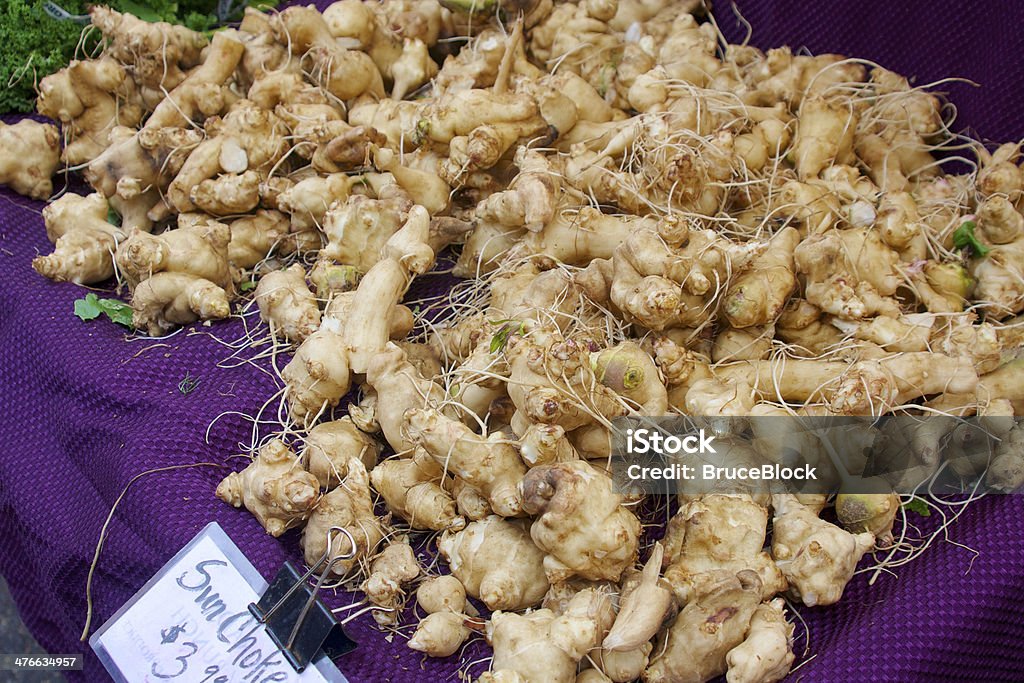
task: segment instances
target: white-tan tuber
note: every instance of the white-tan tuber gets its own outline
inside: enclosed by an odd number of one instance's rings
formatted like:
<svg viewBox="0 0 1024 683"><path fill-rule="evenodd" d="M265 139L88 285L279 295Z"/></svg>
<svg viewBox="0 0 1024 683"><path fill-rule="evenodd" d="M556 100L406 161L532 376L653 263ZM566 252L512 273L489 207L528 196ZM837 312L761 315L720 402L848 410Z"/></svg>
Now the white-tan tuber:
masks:
<svg viewBox="0 0 1024 683"><path fill-rule="evenodd" d="M790 592L809 606L833 604L839 600L861 557L875 545L874 535L867 532L853 534L820 518L816 509L801 503L795 495L777 494L772 497L774 512L772 556L789 583Z"/></svg>
<svg viewBox="0 0 1024 683"><path fill-rule="evenodd" d="M413 442L421 446L447 471L474 487L488 500L492 509L496 514L507 517L517 516L522 510L521 492L517 488L527 470L508 435L498 431L485 438L475 434L467 426L432 409L413 409L405 413L403 429L406 436Z"/></svg>
<svg viewBox="0 0 1024 683"><path fill-rule="evenodd" d="M556 582L575 576L593 580L618 580L624 570L636 561L640 524L635 515L622 505L622 497L613 491L613 483L606 474L582 460L532 468L522 480L523 511L537 517L530 530L534 543L548 554L543 561L549 581Z"/></svg>
<svg viewBox="0 0 1024 683"><path fill-rule="evenodd" d="M106 199L99 192L84 196L68 193L43 209L43 217L49 239L55 244L55 251L48 255L36 257L32 263L34 269L42 275L56 281L70 281L82 284L92 284L105 281L114 275L114 252L126 236L118 227L107 221L109 207Z"/></svg>
<svg viewBox="0 0 1024 683"><path fill-rule="evenodd" d="M310 515L303 532L302 545L306 564L313 566L327 554L326 564L320 567L321 573L327 572L334 576L344 576L366 556L371 555L384 536L385 531L373 510L373 502L366 468L358 458L353 455L346 463L344 478L337 487L322 496ZM330 530L335 527L345 529L351 536L354 546L344 534Z"/></svg>
<svg viewBox="0 0 1024 683"><path fill-rule="evenodd" d="M441 611L429 614L420 622L407 643L408 647L432 657L446 657L455 654L472 632L466 625L466 617L460 613L448 611Z"/></svg>
<svg viewBox="0 0 1024 683"><path fill-rule="evenodd" d="M133 318L132 325L138 329L146 330L150 336L162 336L177 327L189 324L198 320L218 320L230 316L230 300L225 290L209 280L184 273L172 272L160 272L144 281L135 288L132 297Z"/></svg>
<svg viewBox="0 0 1024 683"><path fill-rule="evenodd" d="M417 586L416 597L418 606L429 614L446 611L456 613L462 613L466 607L466 590L461 581L453 575L441 575L426 579Z"/></svg>
<svg viewBox="0 0 1024 683"><path fill-rule="evenodd" d="M417 452L414 457L388 459L378 464L371 473L371 481L384 500L389 510L406 520L413 529L426 529L438 531L463 529L466 522L459 512L452 494L443 487L443 473L439 465L425 453Z"/></svg>
<svg viewBox="0 0 1024 683"><path fill-rule="evenodd" d="M57 169L60 159L60 136L55 126L26 119L13 124L0 122L0 147L3 151L0 155L0 184L8 186L17 193L39 200L48 198L53 190L51 179Z"/></svg>
<svg viewBox="0 0 1024 683"><path fill-rule="evenodd" d="M438 543L439 550L448 563L453 575L459 579L468 594L482 600L490 610L514 611L538 605L550 587L544 572L544 553L531 540L527 525L520 521L503 519L497 516L490 516L483 520L471 523L463 530L456 533L446 533Z"/></svg>
<svg viewBox="0 0 1024 683"><path fill-rule="evenodd" d="M421 569L413 550L407 541L398 540L390 544L371 561L369 577L362 583L361 588L371 603L385 609L374 611L374 619L381 625L397 623L400 609L405 603L405 586L418 577Z"/></svg>
<svg viewBox="0 0 1024 683"><path fill-rule="evenodd" d="M493 614L487 628L487 635L494 649L494 657L490 673L484 675L480 680L495 683L507 681L520 681L524 683L571 683L575 680L577 663L601 641L614 613L609 596L599 590L587 589L576 593L559 615L549 609L539 609L522 615L500 611Z"/></svg>
<svg viewBox="0 0 1024 683"><path fill-rule="evenodd" d="M672 586L679 601L683 604L701 596L724 575L732 575L744 570L754 571L758 576L765 600L786 589L786 579L764 548L767 531L768 513L766 504L749 495L737 494L709 494L685 503L670 522L666 540L669 552L665 578ZM669 539L678 539L677 544Z"/></svg>
<svg viewBox="0 0 1024 683"><path fill-rule="evenodd" d="M291 342L301 342L319 327L321 320L321 314L315 298L307 285L305 268L300 264L295 264L287 269L269 273L262 278L256 288L254 298L259 308L262 319L269 324L273 334Z"/></svg>
<svg viewBox="0 0 1024 683"><path fill-rule="evenodd" d="M240 472L230 474L218 485L216 493L218 498L236 507L244 507L256 517L270 535L279 536L287 530L300 524L311 514L319 499L319 487L315 478L303 469L298 458L282 441L274 439L261 448L257 457L250 465Z"/></svg>
<svg viewBox="0 0 1024 683"><path fill-rule="evenodd" d="M115 256L119 272L132 288L157 273L163 272L185 274L211 281L229 293L234 291L232 273L228 258L230 238L230 229L227 225L198 214L181 214L178 219L178 228L155 235L136 230L126 240L119 244Z"/></svg>
<svg viewBox="0 0 1024 683"><path fill-rule="evenodd" d="M786 620L784 599L776 598L757 607L753 614L746 638L726 655L727 670L726 683L774 683L785 678L789 673L795 657L793 650L793 639L794 625Z"/></svg>
<svg viewBox="0 0 1024 683"><path fill-rule="evenodd" d="M351 418L347 416L338 420L321 423L311 429L304 440L304 448L301 454L301 459L308 471L317 478L322 488L327 489L335 487L344 479L348 461L353 458L361 462L367 471L372 470L376 465L382 447L377 440L356 427Z"/></svg>
<svg viewBox="0 0 1024 683"><path fill-rule="evenodd" d="M664 550L660 543L656 543L639 579L632 588L621 596L619 611L613 624L602 644L603 649L612 652L629 652L641 647L657 633L672 605L672 591L660 577Z"/></svg>
<svg viewBox="0 0 1024 683"><path fill-rule="evenodd" d="M752 617L761 600L762 588L757 574L747 569L734 574L724 574L714 581L705 593L684 606L674 621L664 632L654 650L655 654L643 677L646 683L702 683L727 672L727 654L744 640Z"/></svg>

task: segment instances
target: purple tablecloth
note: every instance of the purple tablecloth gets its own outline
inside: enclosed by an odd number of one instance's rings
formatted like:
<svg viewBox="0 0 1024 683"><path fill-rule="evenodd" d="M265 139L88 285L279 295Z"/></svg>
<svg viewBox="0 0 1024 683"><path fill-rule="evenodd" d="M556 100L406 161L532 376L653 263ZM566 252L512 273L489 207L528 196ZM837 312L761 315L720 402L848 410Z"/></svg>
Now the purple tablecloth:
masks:
<svg viewBox="0 0 1024 683"><path fill-rule="evenodd" d="M213 418L227 410L253 414L277 388L272 378L248 365L228 369L217 366L231 352L210 335L230 340L242 334L239 322L189 329L157 345L148 340L126 342L121 328L102 320L84 324L72 314L73 301L84 294L80 287L46 281L29 268L33 255L50 250L39 214L42 205L0 190L0 264L5 275L6 294L0 298L0 444L0 567L29 629L53 653L83 652L88 648L77 640L86 615L85 580L102 524L127 482L144 470L199 462L218 464L149 474L136 482L120 503L94 576L95 629L210 520L217 520L268 579L285 559L299 557L296 532L278 541L267 536L248 512L233 510L213 497L216 482L239 460L227 460L250 435L250 424L236 415L223 416L204 437ZM991 497L974 503L949 530L950 538L971 549L937 540L925 556L868 586L865 574L854 579L840 605L801 611L809 626L810 660L791 678L812 681L1024 680L1024 520L1024 497ZM753 44L766 47L787 43L820 52L837 51L869 58L926 82L953 75L974 79L983 86L946 85L961 111L960 123L991 139L1011 139L1024 134L1019 114L1024 104L1024 56L1017 4L993 2L1001 11L951 1L889 3L846 0L823 3L740 0L738 9L754 24ZM366 617L348 626L361 647L338 662L352 682L454 680L457 663L425 660L404 647L401 637L387 643ZM744 33L726 5L715 12L722 30L733 41ZM106 680L101 665L87 652L85 680ZM177 387L187 374L201 381L195 390L185 395ZM487 655L479 644L466 652L466 662Z"/></svg>

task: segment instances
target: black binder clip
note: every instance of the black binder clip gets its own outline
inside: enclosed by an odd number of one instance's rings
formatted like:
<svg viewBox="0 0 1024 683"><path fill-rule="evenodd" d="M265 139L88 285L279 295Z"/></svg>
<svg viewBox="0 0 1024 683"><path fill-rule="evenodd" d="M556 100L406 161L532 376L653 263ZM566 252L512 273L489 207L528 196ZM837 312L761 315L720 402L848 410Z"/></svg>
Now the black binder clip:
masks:
<svg viewBox="0 0 1024 683"><path fill-rule="evenodd" d="M350 533L342 527L330 527L326 552L305 574L301 574L290 562L286 562L258 602L249 604L249 610L259 622L266 625L268 634L297 673L301 673L322 649L331 660L356 649L357 644L343 630L342 624L317 596L335 564L354 557L356 545ZM350 552L331 559L335 533L343 533L349 542ZM307 581L321 566L325 566L314 587L310 588Z"/></svg>

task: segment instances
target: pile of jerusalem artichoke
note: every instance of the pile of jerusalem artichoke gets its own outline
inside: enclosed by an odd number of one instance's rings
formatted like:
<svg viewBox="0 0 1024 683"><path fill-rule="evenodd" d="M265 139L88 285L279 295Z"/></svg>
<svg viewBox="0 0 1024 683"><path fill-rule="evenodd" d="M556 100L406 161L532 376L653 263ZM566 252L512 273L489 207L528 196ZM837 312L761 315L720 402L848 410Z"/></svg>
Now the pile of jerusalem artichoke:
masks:
<svg viewBox="0 0 1024 683"><path fill-rule="evenodd" d="M425 613L407 646L441 658L481 631L495 651L486 681L705 681L725 673L730 683L779 681L795 661L784 595L810 606L837 603L863 555L891 542L900 499L890 490L838 502L839 525L822 518L827 496L730 492L682 497L660 543L648 543L636 499L617 492L608 473L612 419L680 414L716 418L908 414L1011 417L1024 409L1019 315L1024 309L1024 176L1018 143L975 149L978 163L966 173L947 173L933 154L952 138L939 98L891 71L838 55L811 56L724 43L687 1L609 0L502 2L340 0L323 10L299 6L268 14L249 9L239 27L206 35L95 6L90 15L106 46L97 58L74 62L39 83L38 111L55 122L0 126L0 182L37 200L51 197L51 176L64 165L81 171L94 193L60 195L42 213L54 250L32 262L40 275L87 285L116 280L129 292L135 328L156 336L197 321L228 318L254 280L253 298L274 337L294 353L281 372L293 440L267 440L249 466L221 482L216 496L251 512L272 536L301 527L307 563L332 555L324 571L359 581L381 624L396 624L411 591ZM406 291L450 247L457 255L453 273L474 283L443 317L403 304ZM993 461L957 473L1009 491L1024 482L1018 430L994 420L1004 438ZM926 475L935 470L935 447L957 424L947 422L910 441ZM409 542L434 533L444 572L422 569ZM757 464L772 455L737 443L728 457Z"/></svg>

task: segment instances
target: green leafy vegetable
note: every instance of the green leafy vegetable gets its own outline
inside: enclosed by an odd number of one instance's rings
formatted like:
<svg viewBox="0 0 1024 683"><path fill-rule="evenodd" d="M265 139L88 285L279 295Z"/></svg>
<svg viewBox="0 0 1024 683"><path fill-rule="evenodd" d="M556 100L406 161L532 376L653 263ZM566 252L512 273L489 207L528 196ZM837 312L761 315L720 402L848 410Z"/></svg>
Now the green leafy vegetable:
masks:
<svg viewBox="0 0 1024 683"><path fill-rule="evenodd" d="M239 285L239 292L247 292L253 290L256 286L256 282L249 280L244 282Z"/></svg>
<svg viewBox="0 0 1024 683"><path fill-rule="evenodd" d="M103 312L99 306L98 297L94 294L90 293L83 299L76 300L74 303L74 312L77 317L84 321L92 320L98 317Z"/></svg>
<svg viewBox="0 0 1024 683"><path fill-rule="evenodd" d="M980 242L974 233L976 226L974 221L968 220L961 224L956 230L953 235L953 243L956 248L970 248L977 257L985 257L991 250Z"/></svg>
<svg viewBox="0 0 1024 683"><path fill-rule="evenodd" d="M88 293L85 298L74 301L74 314L84 321L93 320L104 314L113 322L129 328L133 327L132 322L132 309L128 304L116 299L101 299L94 293Z"/></svg>
<svg viewBox="0 0 1024 683"><path fill-rule="evenodd" d="M928 504L921 498L915 496L906 502L902 504L902 508L908 511L913 512L921 516L926 517L930 516L931 513Z"/></svg>

